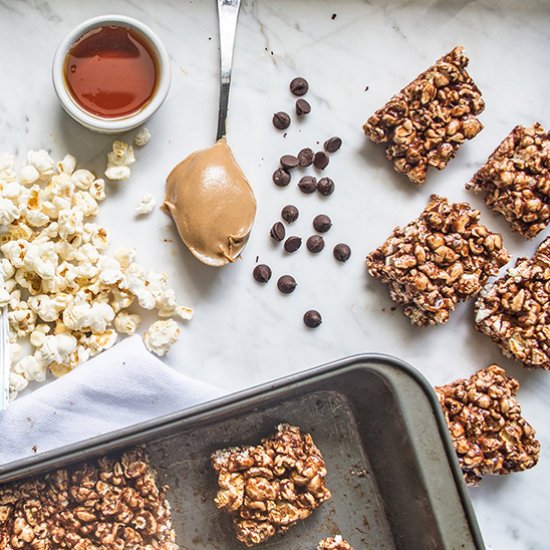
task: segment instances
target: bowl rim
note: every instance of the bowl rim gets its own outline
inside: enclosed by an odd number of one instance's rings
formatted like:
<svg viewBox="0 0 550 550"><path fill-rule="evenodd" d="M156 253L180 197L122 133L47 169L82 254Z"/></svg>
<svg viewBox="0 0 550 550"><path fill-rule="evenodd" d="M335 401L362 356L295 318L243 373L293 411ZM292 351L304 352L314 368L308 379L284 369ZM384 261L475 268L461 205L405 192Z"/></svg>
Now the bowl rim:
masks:
<svg viewBox="0 0 550 550"><path fill-rule="evenodd" d="M62 40L58 46L52 64L52 80L55 92L64 110L75 120L89 129L104 133L115 133L127 131L137 127L142 124L158 110L166 98L170 87L171 77L170 59L166 50L157 34L146 24L132 17L119 14L106 14L87 19L74 27ZM139 32L148 40L157 58L159 72L157 86L152 98L146 106L134 114L118 118L104 118L90 113L77 104L67 89L65 82L64 69L66 56L71 46L85 33L105 24L115 24L127 26Z"/></svg>

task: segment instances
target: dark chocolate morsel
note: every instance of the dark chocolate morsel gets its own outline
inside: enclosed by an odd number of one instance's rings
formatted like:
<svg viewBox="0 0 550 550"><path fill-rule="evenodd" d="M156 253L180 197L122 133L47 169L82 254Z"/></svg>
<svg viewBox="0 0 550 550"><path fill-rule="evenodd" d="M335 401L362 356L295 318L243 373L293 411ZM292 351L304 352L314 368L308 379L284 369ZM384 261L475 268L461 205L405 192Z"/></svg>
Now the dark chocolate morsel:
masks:
<svg viewBox="0 0 550 550"><path fill-rule="evenodd" d="M253 276L256 281L260 283L267 283L270 279L272 275L272 269L267 265L263 264L259 264L254 268L253 272Z"/></svg>
<svg viewBox="0 0 550 550"><path fill-rule="evenodd" d="M313 222L313 226L316 231L322 233L326 232L332 227L332 223L330 217L324 214L320 214L314 218Z"/></svg>
<svg viewBox="0 0 550 550"><path fill-rule="evenodd" d="M288 275L284 275L278 279L277 286L280 292L284 294L288 294L292 293L295 289L297 285L296 281L292 276Z"/></svg>
<svg viewBox="0 0 550 550"><path fill-rule="evenodd" d="M336 260L340 262L345 263L350 258L351 254L351 249L347 244L343 243L338 243L334 248L333 253Z"/></svg>
<svg viewBox="0 0 550 550"><path fill-rule="evenodd" d="M271 238L278 242L282 241L285 237L286 232L285 229L284 225L280 222L276 222L272 227L270 233Z"/></svg>

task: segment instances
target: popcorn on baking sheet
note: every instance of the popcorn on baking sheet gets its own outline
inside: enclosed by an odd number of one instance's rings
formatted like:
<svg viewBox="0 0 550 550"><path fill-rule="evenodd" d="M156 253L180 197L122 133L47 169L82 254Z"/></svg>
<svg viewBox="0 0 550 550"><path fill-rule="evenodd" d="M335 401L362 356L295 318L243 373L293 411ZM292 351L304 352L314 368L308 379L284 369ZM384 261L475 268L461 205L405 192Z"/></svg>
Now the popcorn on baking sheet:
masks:
<svg viewBox="0 0 550 550"><path fill-rule="evenodd" d="M0 155L0 250L3 256L0 260L0 307L8 307L12 364L10 376L11 397L25 389L30 381L43 382L49 371L56 376L63 375L91 357L112 346L120 334L133 335L142 321L135 307L156 311L163 320L152 324L146 335L147 348L163 356L179 335L180 329L171 318L191 319L193 311L177 303L174 291L168 287L167 274L151 271L136 263L136 252L130 248L120 248L108 255L109 234L105 228L93 222L101 201L105 199L105 181L86 169L76 169L76 159L69 154L56 163L46 151L30 151L26 159L27 164L17 173L12 155ZM128 168L135 160L132 147L116 140L108 158L113 170ZM30 350L22 354L21 339L29 340Z"/></svg>

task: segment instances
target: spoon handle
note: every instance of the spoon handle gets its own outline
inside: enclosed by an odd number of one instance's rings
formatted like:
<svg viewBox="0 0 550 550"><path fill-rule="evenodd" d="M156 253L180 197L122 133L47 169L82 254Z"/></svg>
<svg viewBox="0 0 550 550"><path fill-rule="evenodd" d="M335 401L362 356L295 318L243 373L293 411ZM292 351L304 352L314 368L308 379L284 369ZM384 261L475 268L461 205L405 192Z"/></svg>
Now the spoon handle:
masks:
<svg viewBox="0 0 550 550"><path fill-rule="evenodd" d="M220 87L219 110L217 136L217 141L226 135L226 124L231 77L234 46L238 16L240 7L240 0L218 0L218 9L220 40Z"/></svg>

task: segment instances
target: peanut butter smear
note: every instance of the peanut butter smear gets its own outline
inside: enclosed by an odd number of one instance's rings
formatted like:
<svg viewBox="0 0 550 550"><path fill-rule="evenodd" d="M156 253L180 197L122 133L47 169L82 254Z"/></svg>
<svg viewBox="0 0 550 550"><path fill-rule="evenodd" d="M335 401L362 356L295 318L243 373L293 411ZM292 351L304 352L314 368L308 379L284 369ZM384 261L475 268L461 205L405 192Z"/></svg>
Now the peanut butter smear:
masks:
<svg viewBox="0 0 550 550"><path fill-rule="evenodd" d="M166 197L163 206L171 215L175 222L181 239L193 254L203 263L213 266L221 266L235 261L248 241L256 213L256 202L253 191L243 172L237 163L226 141L223 137L210 148L192 153L175 167L167 177Z"/></svg>

